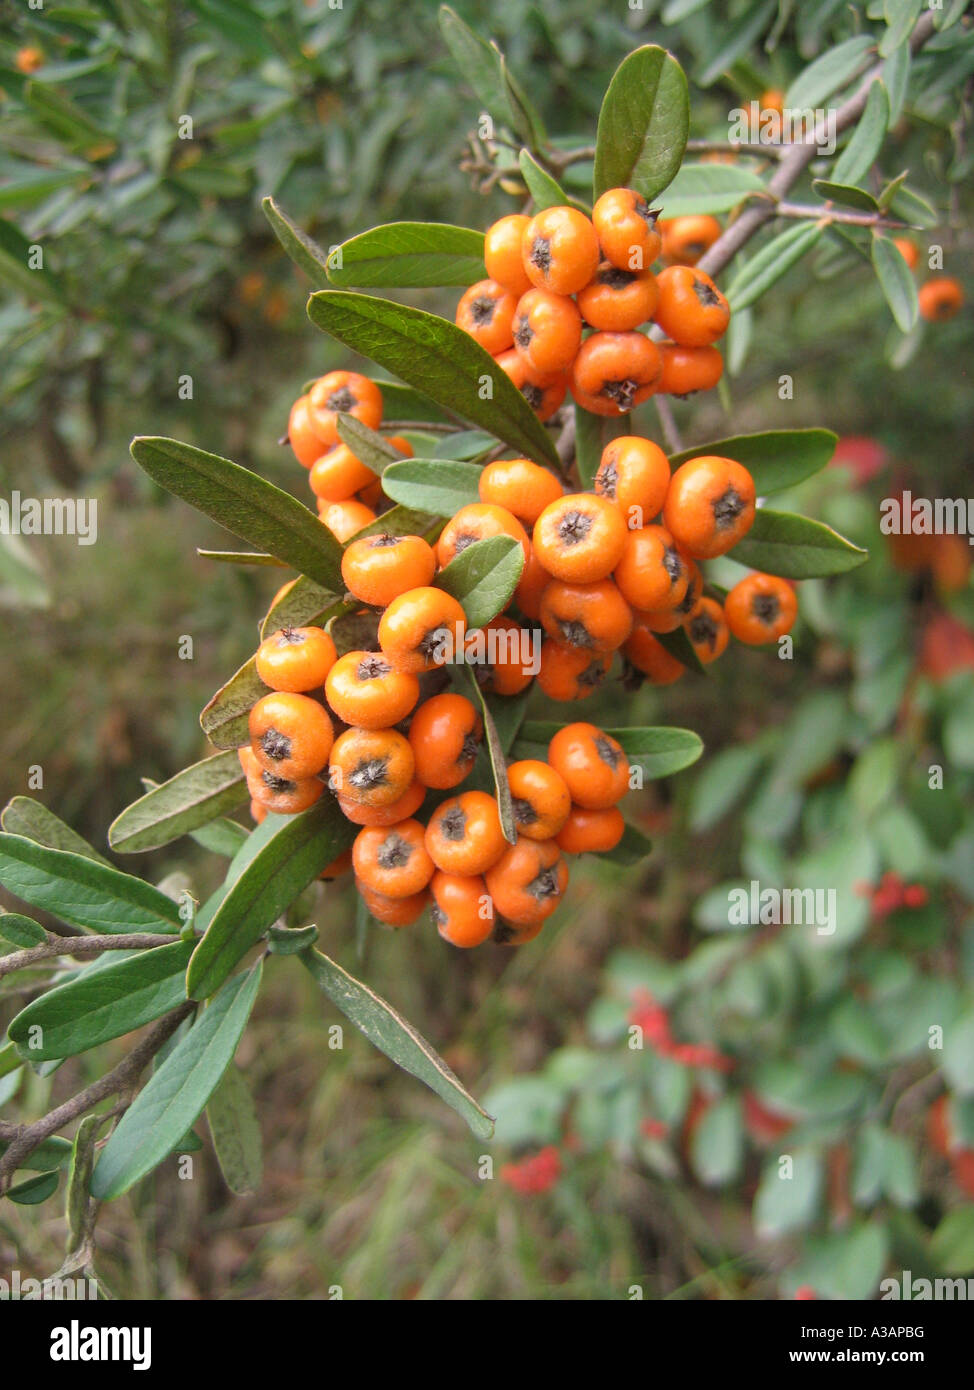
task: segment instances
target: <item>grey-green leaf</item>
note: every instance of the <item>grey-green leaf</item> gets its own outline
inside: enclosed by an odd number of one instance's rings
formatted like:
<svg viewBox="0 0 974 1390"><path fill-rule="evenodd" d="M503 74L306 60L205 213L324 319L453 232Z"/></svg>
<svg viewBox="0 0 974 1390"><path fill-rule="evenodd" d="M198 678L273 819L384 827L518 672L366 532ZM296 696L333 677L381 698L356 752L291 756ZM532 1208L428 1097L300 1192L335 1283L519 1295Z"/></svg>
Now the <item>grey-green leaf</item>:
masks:
<svg viewBox="0 0 974 1390"><path fill-rule="evenodd" d="M883 144L890 117L890 104L886 89L882 81L878 79L871 85L864 111L848 143L836 161L831 174L832 181L841 184L856 184L871 168Z"/></svg>
<svg viewBox="0 0 974 1390"><path fill-rule="evenodd" d="M293 222L279 207L273 198L265 197L262 201L262 208L279 241L291 259L308 277L317 288L325 288L328 283L328 254Z"/></svg>
<svg viewBox="0 0 974 1390"><path fill-rule="evenodd" d="M241 873L219 905L190 962L187 977L188 994L195 999L204 999L216 991L241 959L306 886L353 841L357 829L345 819L333 797L326 793L314 806L299 815L287 818Z"/></svg>
<svg viewBox="0 0 974 1390"><path fill-rule="evenodd" d="M824 232L824 225L816 222L805 222L786 229L762 247L737 273L726 290L726 297L735 313L754 303L818 242Z"/></svg>
<svg viewBox="0 0 974 1390"><path fill-rule="evenodd" d="M439 460L418 459L412 458L389 464L383 475L383 489L394 501L439 517L450 518L463 506L480 501L479 492L480 467L470 463L445 459Z"/></svg>
<svg viewBox="0 0 974 1390"><path fill-rule="evenodd" d="M113 849L130 853L155 849L173 841L246 802L249 796L239 758L235 751L225 751L212 756L181 771L168 781L154 788L123 811L109 828L109 842Z"/></svg>
<svg viewBox="0 0 974 1390"><path fill-rule="evenodd" d="M255 1192L260 1187L263 1171L261 1131L254 1101L245 1077L235 1064L231 1063L211 1096L206 1109L207 1120L220 1168L229 1189L239 1195Z"/></svg>
<svg viewBox="0 0 974 1390"><path fill-rule="evenodd" d="M232 1060L258 992L261 976L261 965L228 981L151 1077L108 1140L96 1164L91 1183L92 1195L106 1201L122 1194L159 1164L194 1124Z"/></svg>
<svg viewBox="0 0 974 1390"><path fill-rule="evenodd" d="M417 308L344 291L325 291L312 295L307 309L312 322L359 353L394 372L442 406L490 432L523 455L557 467L559 462L551 439L525 399L490 355L457 325Z"/></svg>
<svg viewBox="0 0 974 1390"><path fill-rule="evenodd" d="M397 222L373 228L347 240L329 256L328 279L335 287L382 288L466 287L487 276L483 256L484 234L476 230L441 223Z"/></svg>
<svg viewBox="0 0 974 1390"><path fill-rule="evenodd" d="M10 834L18 835L50 848L69 851L110 867L109 861L63 821L41 803L30 797L17 796L10 801L0 814L0 826Z"/></svg>
<svg viewBox="0 0 974 1390"><path fill-rule="evenodd" d="M427 1085L463 1118L478 1138L489 1139L493 1133L493 1120L466 1091L458 1079L423 1037L383 999L329 958L314 949L301 953L301 960L324 993L374 1045L400 1067Z"/></svg>
<svg viewBox="0 0 974 1390"><path fill-rule="evenodd" d="M155 482L244 540L269 553L336 594L341 592L341 547L332 534L311 511L290 495L251 471L221 457L171 439L155 437L136 437L131 444L132 457Z"/></svg>
<svg viewBox="0 0 974 1390"><path fill-rule="evenodd" d="M482 627L501 612L512 596L520 580L524 566L524 554L521 545L514 537L494 536L472 543L455 556L438 574L436 584L459 600L465 611L468 628L473 629Z"/></svg>
<svg viewBox="0 0 974 1390"><path fill-rule="evenodd" d="M912 272L894 241L884 236L875 235L872 239L872 259L874 268L885 298L898 328L904 333L909 333L917 322L919 309L916 285Z"/></svg>
<svg viewBox="0 0 974 1390"><path fill-rule="evenodd" d="M689 98L686 78L676 58L657 45L646 45L628 54L616 69L603 100L599 116L594 171L594 197L599 197L610 188L629 187L651 201L672 182L681 164L689 128Z"/></svg>
<svg viewBox="0 0 974 1390"><path fill-rule="evenodd" d="M77 1055L108 1040L119 1037L159 1017L186 1001L185 972L195 943L178 941L170 945L153 948L105 965L95 972L83 971L69 981L46 991L18 1014L8 1027L8 1034L26 1061L34 1062Z"/></svg>
<svg viewBox="0 0 974 1390"><path fill-rule="evenodd" d="M105 933L137 932L171 932L181 926L177 904L150 884L115 869L70 852L49 849L19 836L2 833L0 837L0 883L17 897L74 925Z"/></svg>
<svg viewBox="0 0 974 1390"><path fill-rule="evenodd" d="M755 569L787 578L800 579L822 577L847 571L865 562L869 552L856 546L824 524L802 516L759 508L752 529L729 553L734 560Z"/></svg>

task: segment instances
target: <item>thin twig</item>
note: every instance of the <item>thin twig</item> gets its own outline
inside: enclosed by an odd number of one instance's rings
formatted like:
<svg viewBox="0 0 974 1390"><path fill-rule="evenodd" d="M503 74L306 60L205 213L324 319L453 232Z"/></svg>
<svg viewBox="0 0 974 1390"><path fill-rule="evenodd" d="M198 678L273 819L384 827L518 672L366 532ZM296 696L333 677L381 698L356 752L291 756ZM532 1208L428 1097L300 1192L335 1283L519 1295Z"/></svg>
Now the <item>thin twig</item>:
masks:
<svg viewBox="0 0 974 1390"><path fill-rule="evenodd" d="M780 145L768 145L755 142L741 142L726 140L689 139L686 144L686 151L692 153L706 153L744 155L772 160L780 159L788 147Z"/></svg>
<svg viewBox="0 0 974 1390"><path fill-rule="evenodd" d="M872 85L882 74L883 67L882 63L869 67L856 91L836 112L834 128L830 129L823 124L810 131L803 141L795 142L784 149L777 168L768 185L768 196L749 202L737 218L699 261L698 268L712 276L724 269L758 230L776 215L777 205L791 189L815 157L820 146L833 134L841 133L855 123L864 111ZM912 52L916 52L934 34L934 13L928 10L919 18L909 41Z"/></svg>
<svg viewBox="0 0 974 1390"><path fill-rule="evenodd" d="M93 1108L101 1101L133 1085L147 1065L196 1006L193 1002L187 1002L160 1020L132 1051L110 1072L32 1124L20 1126L0 1122L0 1140L9 1144L0 1160L0 1196L6 1191L14 1172L42 1142Z"/></svg>
<svg viewBox="0 0 974 1390"><path fill-rule="evenodd" d="M72 937L51 936L44 943L0 957L0 979L6 975L58 956L89 956L112 950L145 949L172 943L179 938L174 935L143 933L113 934Z"/></svg>
<svg viewBox="0 0 974 1390"><path fill-rule="evenodd" d="M775 216L785 218L839 223L896 230L910 230L911 224L886 217L882 211L857 211L837 207L830 202L817 205L786 202L778 202L775 208Z"/></svg>

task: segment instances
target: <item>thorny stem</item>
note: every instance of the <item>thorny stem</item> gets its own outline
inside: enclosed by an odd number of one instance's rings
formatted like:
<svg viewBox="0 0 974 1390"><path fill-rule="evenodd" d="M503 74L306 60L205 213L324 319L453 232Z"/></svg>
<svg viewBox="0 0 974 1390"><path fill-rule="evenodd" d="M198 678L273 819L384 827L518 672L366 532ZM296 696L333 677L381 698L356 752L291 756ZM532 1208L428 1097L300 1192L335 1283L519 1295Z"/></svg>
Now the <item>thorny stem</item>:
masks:
<svg viewBox="0 0 974 1390"><path fill-rule="evenodd" d="M750 203L701 258L697 268L712 276L723 270L757 231L777 214L777 207L815 157L819 146L830 132L815 128L806 138L783 149L777 168L768 185L768 197ZM856 92L836 111L834 133L838 134L855 124L864 111L873 82L882 75L882 63L870 67L865 73ZM928 10L920 17L909 40L911 51L915 52L923 46L934 33L934 12Z"/></svg>
<svg viewBox="0 0 974 1390"><path fill-rule="evenodd" d="M8 1146L0 1159L0 1196L8 1189L13 1173L39 1144L90 1110L101 1101L133 1085L151 1060L157 1054L183 1021L196 1007L195 1003L187 1002L160 1020L123 1060L107 1074L32 1124L21 1126L0 1122L0 1141L8 1142Z"/></svg>
<svg viewBox="0 0 974 1390"><path fill-rule="evenodd" d="M43 943L0 957L0 978L19 970L58 956L87 956L113 950L146 949L172 943L180 938L176 935L125 933L72 937L51 936Z"/></svg>

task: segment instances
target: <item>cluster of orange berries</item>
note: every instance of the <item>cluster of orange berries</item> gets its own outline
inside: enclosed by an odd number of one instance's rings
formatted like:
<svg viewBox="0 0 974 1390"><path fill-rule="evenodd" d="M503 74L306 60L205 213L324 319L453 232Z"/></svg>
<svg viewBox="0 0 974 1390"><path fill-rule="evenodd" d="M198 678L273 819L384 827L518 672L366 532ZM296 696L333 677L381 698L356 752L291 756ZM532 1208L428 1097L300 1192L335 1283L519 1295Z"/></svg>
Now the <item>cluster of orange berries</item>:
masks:
<svg viewBox="0 0 974 1390"><path fill-rule="evenodd" d="M617 803L629 789L630 768L620 743L591 724L570 723L551 740L546 761L525 759L507 768L517 842L506 841L496 797L479 790L460 791L435 804L423 823L417 818L429 792L452 792L471 774L484 733L474 702L436 686L448 662L467 664L486 693L512 697L536 681L556 701L585 700L606 677L616 652L656 684L670 683L686 669L656 637L682 626L703 662L721 655L731 632L750 644L771 641L789 630L797 612L794 589L775 577L752 572L721 601L705 595L700 561L722 555L745 535L755 516L755 486L746 468L731 459L701 455L673 471L659 446L638 436L618 437L605 446L591 492L566 493L554 473L526 458L499 459L480 470L479 501L461 507L435 540L383 532L377 511L386 505L380 478L338 438L339 415L351 415L373 430L382 424L383 402L378 385L360 374L336 370L317 380L290 410L288 441L309 475L321 518L343 544L341 572L348 594L376 624L359 649L339 654L331 633L320 627L283 628L266 638L256 656L256 671L268 689L249 714L250 745L240 750L255 815L300 813L330 789L347 819L361 828L351 852L324 870L323 878L351 869L372 915L391 926L408 925L429 905L442 936L459 946L530 941L557 905L568 881L565 854L611 851L626 829ZM481 628L468 630L463 605L435 580L470 544L501 535L519 544L525 564L509 604ZM392 438L402 456L412 452L406 439Z"/></svg>
<svg viewBox="0 0 974 1390"><path fill-rule="evenodd" d="M679 250L686 233L668 226L669 258L655 210L634 190L617 188L602 194L589 217L571 206L548 207L532 218L514 213L498 220L485 233L484 259L489 278L470 286L458 304L455 322L493 356L543 421L560 408L568 390L579 405L598 415L619 416L658 392L682 396L715 387L723 371L722 356L713 345L726 331L730 316L729 304L708 276L695 268ZM666 337L660 343L638 329L652 322ZM661 257L671 261L656 275L652 267Z"/></svg>

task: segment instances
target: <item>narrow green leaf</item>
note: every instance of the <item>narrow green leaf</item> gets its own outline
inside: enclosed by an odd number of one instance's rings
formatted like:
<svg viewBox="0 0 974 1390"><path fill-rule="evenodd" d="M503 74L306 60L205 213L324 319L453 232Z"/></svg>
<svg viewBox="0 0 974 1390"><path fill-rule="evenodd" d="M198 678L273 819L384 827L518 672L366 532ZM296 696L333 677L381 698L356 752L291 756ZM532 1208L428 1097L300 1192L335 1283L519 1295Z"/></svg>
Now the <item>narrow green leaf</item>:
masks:
<svg viewBox="0 0 974 1390"><path fill-rule="evenodd" d="M478 460L497 446L493 437L480 430L464 430L443 435L433 446L431 457L437 460L464 461L469 462Z"/></svg>
<svg viewBox="0 0 974 1390"><path fill-rule="evenodd" d="M58 1172L48 1172L26 1180L9 1188L5 1196L18 1205L39 1205L53 1195L59 1186L60 1176Z"/></svg>
<svg viewBox="0 0 974 1390"><path fill-rule="evenodd" d="M813 189L823 200L867 212L877 212L879 207L878 202L874 196L866 190L855 186L815 178L813 182ZM823 218L828 216L827 210L823 209Z"/></svg>
<svg viewBox="0 0 974 1390"><path fill-rule="evenodd" d="M327 626L332 619L342 616L349 606L329 591L300 575L289 591L272 604L261 626L261 640L275 632L289 626Z"/></svg>
<svg viewBox="0 0 974 1390"><path fill-rule="evenodd" d="M494 536L472 543L455 556L437 575L436 585L459 600L463 607L469 629L480 628L500 613L511 598L523 572L524 554L520 543L511 536Z"/></svg>
<svg viewBox="0 0 974 1390"><path fill-rule="evenodd" d="M107 132L91 120L84 109L61 92L35 81L28 84L26 90L26 100L39 121L61 139L74 146L96 146L106 143Z"/></svg>
<svg viewBox="0 0 974 1390"><path fill-rule="evenodd" d="M480 38L449 6L441 5L439 9L439 23L442 34L455 63L485 109L499 119L513 120L498 49Z"/></svg>
<svg viewBox="0 0 974 1390"><path fill-rule="evenodd" d="M907 41L921 13L925 7L925 0L885 0L885 15L888 27L880 42L879 55L884 58L888 57Z"/></svg>
<svg viewBox="0 0 974 1390"><path fill-rule="evenodd" d="M380 434L366 426L349 414L340 413L337 420L337 430L341 440L359 460L378 474L382 474L389 463L401 460L404 456L400 451Z"/></svg>
<svg viewBox="0 0 974 1390"><path fill-rule="evenodd" d="M427 423L441 424L450 422L450 416L421 392L400 382L375 377L374 381L381 391L384 404L384 428L388 426L388 422L401 420L415 423L419 425Z"/></svg>
<svg viewBox="0 0 974 1390"><path fill-rule="evenodd" d="M157 947L104 964L95 972L84 971L65 983L47 990L18 1014L9 1025L8 1036L18 1047L24 1060L31 1062L74 1056L140 1027L186 1002L185 973L194 945L193 941L176 941L172 945Z"/></svg>
<svg viewBox="0 0 974 1390"><path fill-rule="evenodd" d="M887 91L889 106L888 128L892 129L901 119L909 86L912 63L912 54L909 44L905 44L893 52L884 62L882 79Z"/></svg>
<svg viewBox="0 0 974 1390"><path fill-rule="evenodd" d="M816 222L802 222L785 230L763 246L742 268L727 287L726 296L733 311L737 312L754 303L818 242L824 231L824 224Z"/></svg>
<svg viewBox="0 0 974 1390"><path fill-rule="evenodd" d="M72 1152L71 1141L55 1134L43 1140L24 1160L21 1166L25 1171L46 1172L63 1169L70 1163ZM0 1142L0 1156L7 1149L6 1142Z"/></svg>
<svg viewBox="0 0 974 1390"><path fill-rule="evenodd" d="M890 119L890 103L884 83L877 79L870 88L866 106L850 140L836 161L832 173L832 179L839 184L856 184L869 172L882 147Z"/></svg>
<svg viewBox="0 0 974 1390"><path fill-rule="evenodd" d="M689 96L686 78L677 60L662 47L647 44L627 55L613 74L600 109L595 153L594 192L596 199L612 187L629 187L651 201L670 184L681 165L689 128Z"/></svg>
<svg viewBox="0 0 974 1390"><path fill-rule="evenodd" d="M301 927L284 927L273 925L269 928L268 936L269 940L268 949L271 954L284 955L293 955L316 943L319 935L318 929L315 923Z"/></svg>
<svg viewBox="0 0 974 1390"><path fill-rule="evenodd" d="M814 109L822 106L826 99L845 86L861 69L875 42L871 35L859 35L831 47L801 72L788 89L784 101L784 107L800 110Z"/></svg>
<svg viewBox="0 0 974 1390"><path fill-rule="evenodd" d="M942 220L937 210L925 199L904 184L896 187L889 205L890 209L896 216L913 225L926 229L936 228Z"/></svg>
<svg viewBox="0 0 974 1390"><path fill-rule="evenodd" d="M0 910L0 937L20 949L26 949L45 943L48 934L39 923L21 914Z"/></svg>
<svg viewBox="0 0 974 1390"><path fill-rule="evenodd" d="M215 562L257 567L286 567L285 563L272 555L260 552L246 552L204 549L197 547L197 554L201 557Z"/></svg>
<svg viewBox="0 0 974 1390"><path fill-rule="evenodd" d="M310 950L301 954L302 962L328 998L383 1053L404 1070L428 1086L463 1118L478 1138L489 1139L493 1133L493 1120L466 1091L458 1079L423 1037L383 999L319 951Z"/></svg>
<svg viewBox="0 0 974 1390"><path fill-rule="evenodd" d="M357 829L345 819L333 798L327 792L314 806L299 815L287 818L238 877L219 905L189 964L186 987L191 998L204 999L218 990L233 969L305 887L313 881L320 871L351 844Z"/></svg>
<svg viewBox="0 0 974 1390"><path fill-rule="evenodd" d="M707 87L728 71L739 58L749 50L771 21L777 9L777 0L765 0L750 6L731 24L718 30L714 35L707 57L696 78L700 86Z"/></svg>
<svg viewBox="0 0 974 1390"><path fill-rule="evenodd" d="M139 879L76 854L46 848L19 836L3 833L0 837L0 883L23 901L50 912L63 921L98 932L117 933L141 931L169 932L181 926L178 904L151 885Z"/></svg>
<svg viewBox="0 0 974 1390"><path fill-rule="evenodd" d="M494 794L498 804L499 818L505 838L512 844L516 844L517 832L507 771L506 750L493 718L492 706L488 704L471 667L465 665L457 669L460 682L466 686L468 696L480 711L484 732L484 743L494 783Z"/></svg>
<svg viewBox="0 0 974 1390"><path fill-rule="evenodd" d="M416 308L348 292L326 291L312 295L307 309L312 322L357 352L392 370L449 410L482 427L526 457L557 466L557 456L551 438L506 374L483 348L455 324Z"/></svg>
<svg viewBox="0 0 974 1390"><path fill-rule="evenodd" d="M916 284L910 268L893 240L881 235L874 235L872 239L872 259L874 268L885 298L898 328L904 333L909 333L917 322L919 311Z"/></svg>
<svg viewBox="0 0 974 1390"><path fill-rule="evenodd" d="M131 444L132 457L153 481L243 539L268 552L336 594L343 591L340 570L341 546L319 519L293 497L247 469L228 460L169 438L136 437Z"/></svg>
<svg viewBox="0 0 974 1390"><path fill-rule="evenodd" d="M30 301L44 301L56 305L62 305L64 300L63 288L58 278L45 266L32 267L35 254L31 250L31 243L10 220L3 218L0 222L0 280L9 283Z"/></svg>
<svg viewBox="0 0 974 1390"><path fill-rule="evenodd" d="M383 490L395 501L438 517L451 518L465 505L480 502L479 491L480 467L473 464L450 460L407 459L389 465L383 475Z"/></svg>
<svg viewBox="0 0 974 1390"><path fill-rule="evenodd" d="M90 1113L83 1118L74 1137L71 1160L68 1171L65 1199L65 1217L68 1230L66 1248L69 1255L78 1250L84 1236L89 1203L89 1186L94 1163L95 1145L99 1128L105 1121L105 1116Z"/></svg>
<svg viewBox="0 0 974 1390"><path fill-rule="evenodd" d="M441 223L397 222L373 228L349 239L331 253L328 269L328 282L339 288L369 288L466 287L487 276L483 256L484 234L475 230Z"/></svg>
<svg viewBox="0 0 974 1390"><path fill-rule="evenodd" d="M181 771L168 781L150 791L123 811L110 826L108 836L111 847L117 851L132 853L159 848L250 800L243 772L237 752L228 751L216 754Z"/></svg>
<svg viewBox="0 0 974 1390"><path fill-rule="evenodd" d="M518 157L519 164L523 178L537 210L542 210L550 207L567 205L570 200L555 178L536 161L528 150L522 148Z"/></svg>
<svg viewBox="0 0 974 1390"><path fill-rule="evenodd" d="M257 1191L261 1184L263 1173L262 1144L260 1126L253 1098L243 1073L231 1062L211 1096L206 1109L207 1120L220 1168L229 1189L236 1194L241 1195Z"/></svg>
<svg viewBox="0 0 974 1390"><path fill-rule="evenodd" d="M209 852L229 858L233 857L247 838L248 832L244 826L236 822L223 818L218 818L190 833L190 837Z"/></svg>
<svg viewBox="0 0 974 1390"><path fill-rule="evenodd" d="M847 571L865 562L869 552L856 546L824 524L801 516L758 508L751 531L728 553L735 561L761 571L795 579L822 577Z"/></svg>
<svg viewBox="0 0 974 1390"><path fill-rule="evenodd" d="M92 1196L107 1201L122 1194L159 1164L193 1126L233 1058L260 986L261 969L259 965L227 982L143 1088L110 1137L97 1161L91 1183Z"/></svg>
<svg viewBox="0 0 974 1390"><path fill-rule="evenodd" d="M272 197L264 197L261 206L274 232L289 257L308 277L318 289L326 288L328 283L328 254L286 216Z"/></svg>
<svg viewBox="0 0 974 1390"><path fill-rule="evenodd" d="M514 131L529 149L535 151L539 150L547 143L545 127L539 112L513 74L505 57L495 42L490 45L497 52L501 76Z"/></svg>
<svg viewBox="0 0 974 1390"><path fill-rule="evenodd" d="M256 673L255 658L251 657L212 698L200 714L201 727L213 745L219 749L232 750L249 743L248 719L250 710L257 701L268 692L268 688Z"/></svg>
<svg viewBox="0 0 974 1390"><path fill-rule="evenodd" d="M750 195L765 193L766 187L764 180L751 169L743 166L696 163L684 163L667 189L662 211L667 219L701 213L712 214L728 212Z"/></svg>
<svg viewBox="0 0 974 1390"><path fill-rule="evenodd" d="M110 867L109 862L69 826L41 803L30 797L17 796L10 801L0 814L0 826L7 832L33 841L49 848L63 850L79 855Z"/></svg>
<svg viewBox="0 0 974 1390"><path fill-rule="evenodd" d="M757 494L763 496L792 487L825 467L833 455L839 437L830 430L810 428L804 429L765 431L748 435L736 436L700 445L671 456L671 466L675 469L690 458L712 455L733 459L747 468L754 480Z"/></svg>

